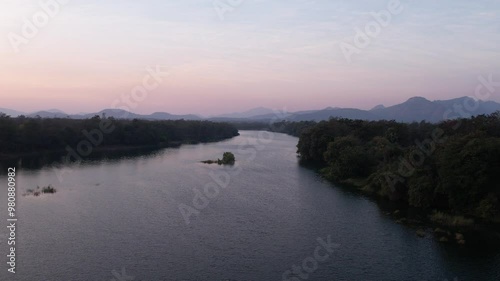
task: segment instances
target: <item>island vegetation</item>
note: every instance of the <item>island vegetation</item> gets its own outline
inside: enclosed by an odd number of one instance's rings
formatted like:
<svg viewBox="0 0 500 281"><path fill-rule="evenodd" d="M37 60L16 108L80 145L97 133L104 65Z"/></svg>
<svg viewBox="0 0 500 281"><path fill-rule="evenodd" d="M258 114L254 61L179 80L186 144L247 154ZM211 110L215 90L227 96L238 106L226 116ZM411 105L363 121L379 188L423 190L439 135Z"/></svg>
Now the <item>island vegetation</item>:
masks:
<svg viewBox="0 0 500 281"><path fill-rule="evenodd" d="M234 165L235 161L235 157L233 153L229 152L225 152L224 151L222 161L221 159L213 160L209 160L201 161L202 163L209 164L228 165Z"/></svg>
<svg viewBox="0 0 500 281"><path fill-rule="evenodd" d="M134 147L163 147L174 146L186 143L193 143L217 141L233 137L238 135L238 131L233 125L207 121L165 120L159 121L118 119L95 116L89 119L39 118L28 118L23 116L12 118L0 112L0 155L17 155L42 152L63 151L69 146L76 151L78 144L85 140L95 148L107 149L121 147L125 148Z"/></svg>
<svg viewBox="0 0 500 281"><path fill-rule="evenodd" d="M27 196L31 195L36 197L42 194L52 194L56 193L56 189L50 185L40 188L38 185L36 189L28 189L25 194L22 195Z"/></svg>
<svg viewBox="0 0 500 281"><path fill-rule="evenodd" d="M395 201L399 201L411 206L429 210L431 220L437 223L447 225L470 225L475 220L491 223L500 223L500 113L489 115L482 115L466 119L449 120L437 124L424 122L402 123L391 121L367 121L343 119L333 119L317 123L313 122L281 122L273 124L272 130L301 137L297 146L301 161L317 165L324 177L335 182L355 187L362 191Z"/></svg>

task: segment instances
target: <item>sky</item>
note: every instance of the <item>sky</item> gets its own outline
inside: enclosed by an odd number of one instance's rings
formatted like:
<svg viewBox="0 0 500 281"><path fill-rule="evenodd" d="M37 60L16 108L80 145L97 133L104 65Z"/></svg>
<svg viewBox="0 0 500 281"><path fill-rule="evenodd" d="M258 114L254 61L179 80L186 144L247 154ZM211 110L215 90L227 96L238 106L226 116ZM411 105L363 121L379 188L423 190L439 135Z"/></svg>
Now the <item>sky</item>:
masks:
<svg viewBox="0 0 500 281"><path fill-rule="evenodd" d="M208 115L240 111L261 106L279 110L294 111L338 106L368 109L378 104L391 105L403 102L414 95L434 100L474 95L479 76L493 75L494 81L500 81L500 1L430 0L356 0L344 1L322 0L145 0L141 1L119 0L58 0L0 0L0 107L28 112L56 108L68 113L91 112L124 105L133 112L146 114L159 111L180 114L190 113ZM500 102L500 88L490 99ZM158 69L156 79L150 73Z"/></svg>

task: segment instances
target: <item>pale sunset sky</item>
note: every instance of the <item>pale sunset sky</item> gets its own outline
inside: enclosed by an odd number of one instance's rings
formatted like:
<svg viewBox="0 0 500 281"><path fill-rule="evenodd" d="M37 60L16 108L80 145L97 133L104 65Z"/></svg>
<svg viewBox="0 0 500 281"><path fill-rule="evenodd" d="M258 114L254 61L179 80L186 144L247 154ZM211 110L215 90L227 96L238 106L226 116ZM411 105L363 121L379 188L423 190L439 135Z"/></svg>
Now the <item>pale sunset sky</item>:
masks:
<svg viewBox="0 0 500 281"><path fill-rule="evenodd" d="M378 104L391 105L402 102L413 96L421 96L433 100L473 95L478 76L493 74L495 82L500 80L500 0L400 1L402 12L391 15L391 23L380 27L379 32L348 61L341 49L342 42L355 46L356 29L365 30L366 25L375 23L372 13L387 10L392 0L353 0L347 1L315 0L162 0L131 1L127 0L73 0L59 6L45 25L41 25L30 39L22 34L27 21L43 20L41 3L49 3L57 0L0 0L0 107L28 112L56 108L68 113L93 112L112 107L112 103L141 83L147 73L146 68L161 65L171 73L131 111L146 114L158 111L180 114L189 113L207 115L246 110L258 106L294 111L338 106L368 109ZM500 102L500 88L490 99Z"/></svg>

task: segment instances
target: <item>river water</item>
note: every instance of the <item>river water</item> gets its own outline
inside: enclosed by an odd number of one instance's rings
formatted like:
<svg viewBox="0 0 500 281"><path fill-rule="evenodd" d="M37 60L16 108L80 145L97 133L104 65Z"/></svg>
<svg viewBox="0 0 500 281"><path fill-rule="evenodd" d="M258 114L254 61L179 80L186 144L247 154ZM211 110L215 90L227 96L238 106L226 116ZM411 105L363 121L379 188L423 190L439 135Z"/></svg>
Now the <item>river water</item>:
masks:
<svg viewBox="0 0 500 281"><path fill-rule="evenodd" d="M399 280L500 280L500 255L496 252L440 243L430 237L420 239L412 228L396 223L370 199L350 192L322 180L314 171L300 166L295 153L298 139L287 135L244 130L239 137L217 143L190 145L156 151L148 154L91 160L80 164L60 165L54 164L34 169L17 167L18 204L17 215L16 274L7 273L7 227L0 228L3 261L0 280L65 280L145 280L238 280ZM224 151L234 152L237 161L234 167L202 164L202 160L221 158ZM26 190L50 184L57 189L57 193L38 196L21 196ZM7 192L5 187L0 194L2 220L6 227ZM8 185L5 173L0 178L2 185Z"/></svg>

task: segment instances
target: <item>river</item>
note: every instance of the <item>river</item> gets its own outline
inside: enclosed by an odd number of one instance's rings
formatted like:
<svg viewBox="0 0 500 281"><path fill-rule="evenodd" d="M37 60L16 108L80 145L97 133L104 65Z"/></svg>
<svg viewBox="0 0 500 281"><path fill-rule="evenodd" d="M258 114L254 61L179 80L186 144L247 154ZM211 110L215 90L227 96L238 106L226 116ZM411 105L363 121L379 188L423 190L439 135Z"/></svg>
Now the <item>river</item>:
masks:
<svg viewBox="0 0 500 281"><path fill-rule="evenodd" d="M222 142L184 146L159 150L149 154L96 159L64 166L54 164L34 169L17 167L17 199L16 274L7 273L7 239L1 239L3 261L0 280L46 281L71 280L145 280L208 280L260 281L269 280L416 280L500 280L500 255L495 251L479 250L440 243L431 237L419 238L411 228L394 222L373 200L347 191L322 180L314 171L299 165L295 152L298 139L287 135L253 131L242 131L240 136ZM237 166L230 167L202 164L202 160L221 158L224 151L234 152ZM4 187L0 195L3 226L0 232L3 238L7 238L7 191ZM38 196L21 196L26 190L50 184L57 189L57 193ZM5 172L0 178L0 184L8 186Z"/></svg>

